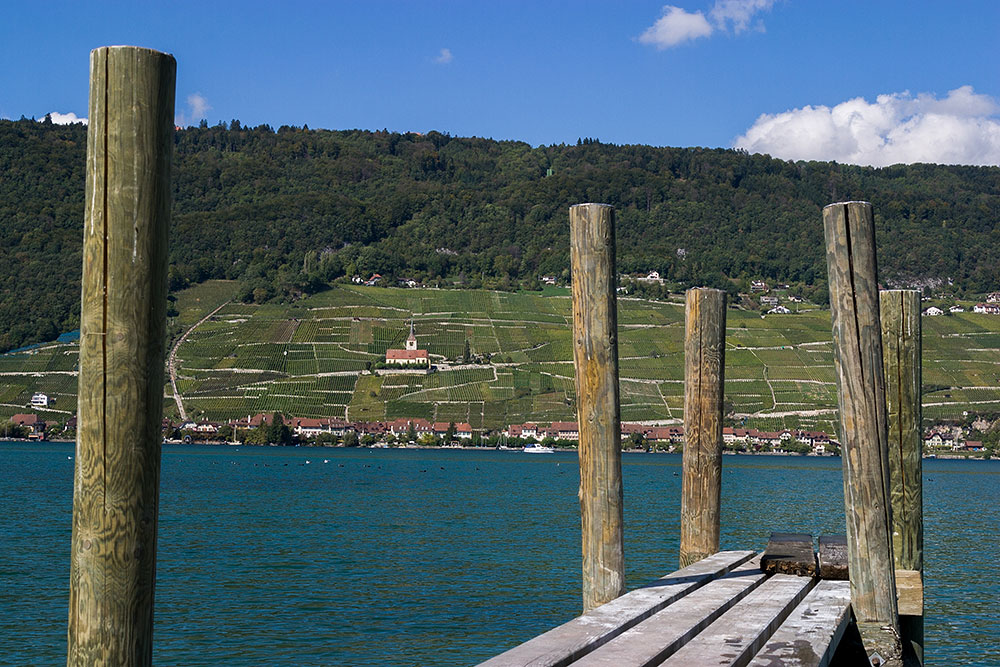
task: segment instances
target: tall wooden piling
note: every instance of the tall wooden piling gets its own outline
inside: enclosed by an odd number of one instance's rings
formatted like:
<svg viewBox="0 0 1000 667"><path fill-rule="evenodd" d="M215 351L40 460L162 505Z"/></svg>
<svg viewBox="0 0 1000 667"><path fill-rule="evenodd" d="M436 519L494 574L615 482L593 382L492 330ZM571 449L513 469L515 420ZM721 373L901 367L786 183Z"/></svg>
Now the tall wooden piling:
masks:
<svg viewBox="0 0 1000 667"><path fill-rule="evenodd" d="M852 607L869 656L876 652L889 664L897 664L901 653L892 546L887 428L874 228L871 204L865 202L848 202L828 205L823 211L838 395Z"/></svg>
<svg viewBox="0 0 1000 667"><path fill-rule="evenodd" d="M583 608L585 612L624 594L623 497L621 465L617 333L614 209L605 204L581 204L570 207L573 329L575 376L579 432L580 488L582 535Z"/></svg>
<svg viewBox="0 0 1000 667"><path fill-rule="evenodd" d="M881 319L888 419L888 440L893 551L897 573L906 570L912 579L921 580L923 568L922 468L921 350L922 346L920 292L915 290L891 290L880 293ZM900 598L900 620L904 649L911 648L921 663L923 656L923 616L905 612Z"/></svg>
<svg viewBox="0 0 1000 667"><path fill-rule="evenodd" d="M75 465L67 665L151 665L164 360L168 226L170 211L176 61L170 55L133 47L101 47L91 52L86 196L84 230L77 451Z"/></svg>
<svg viewBox="0 0 1000 667"><path fill-rule="evenodd" d="M679 560L682 568L719 551L722 460L722 432L726 313L726 293L720 289L696 288L687 291L685 314L686 325L684 350L685 356L684 413L685 440L682 463L682 488Z"/></svg>

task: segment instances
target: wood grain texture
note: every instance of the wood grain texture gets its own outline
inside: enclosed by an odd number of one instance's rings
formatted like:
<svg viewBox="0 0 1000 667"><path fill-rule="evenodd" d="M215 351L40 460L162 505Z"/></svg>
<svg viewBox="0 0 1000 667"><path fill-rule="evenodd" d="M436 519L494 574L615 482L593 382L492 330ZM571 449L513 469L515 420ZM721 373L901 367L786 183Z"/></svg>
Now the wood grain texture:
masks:
<svg viewBox="0 0 1000 667"><path fill-rule="evenodd" d="M680 548L680 567L685 566L718 551L719 545L722 461L722 434L726 309L726 293L718 289L695 288L687 291L686 300L684 415L685 439L682 463L682 486Z"/></svg>
<svg viewBox="0 0 1000 667"><path fill-rule="evenodd" d="M599 647L707 583L747 563L755 554L751 551L722 551L694 564L671 573L642 587L629 592L570 621L482 663L480 667L560 667L569 664Z"/></svg>
<svg viewBox="0 0 1000 667"><path fill-rule="evenodd" d="M772 574L776 573L791 574L799 576L815 576L817 572L816 556L813 546L813 537L808 534L772 532L764 553L761 558L761 569L765 572Z"/></svg>
<svg viewBox="0 0 1000 667"><path fill-rule="evenodd" d="M912 651L922 664L924 638L922 573L923 565L922 462L922 341L920 292L916 290L881 291L880 299L888 420L888 438L893 550L897 577L898 603L904 649ZM898 580L902 572L916 572L917 587L912 576L905 582Z"/></svg>
<svg viewBox="0 0 1000 667"><path fill-rule="evenodd" d="M77 451L75 470L67 665L149 665L152 659L152 630L163 387L168 225L170 213L175 75L176 63L170 55L132 47L102 47L92 51L84 234Z"/></svg>
<svg viewBox="0 0 1000 667"><path fill-rule="evenodd" d="M923 560L921 390L922 374L921 353L922 345L920 292L915 290L893 290L880 293L882 338L886 383L886 400L888 415L888 440L893 547L896 569L923 570Z"/></svg>
<svg viewBox="0 0 1000 667"><path fill-rule="evenodd" d="M883 634L895 635L897 649L893 655L881 654L890 659L897 657L899 623L896 603L892 547L887 428L874 228L871 205L865 202L849 202L828 205L823 211L837 383L850 575L853 609L864 637L864 624L888 628Z"/></svg>
<svg viewBox="0 0 1000 667"><path fill-rule="evenodd" d="M582 204L570 207L574 360L579 434L580 490L582 536L583 608L585 612L624 594L623 499L621 463L616 287L614 209L604 204Z"/></svg>
<svg viewBox="0 0 1000 667"><path fill-rule="evenodd" d="M745 665L761 648L809 591L816 579L779 574L772 576L661 664L669 666L696 666L701 667Z"/></svg>
<svg viewBox="0 0 1000 667"><path fill-rule="evenodd" d="M826 667L830 664L840 640L850 621L850 584L846 581L820 581L804 598L750 662L750 667Z"/></svg>
<svg viewBox="0 0 1000 667"><path fill-rule="evenodd" d="M659 664L756 588L765 580L766 575L760 571L760 562L756 558L697 589L575 662L573 667L639 667Z"/></svg>
<svg viewBox="0 0 1000 667"><path fill-rule="evenodd" d="M819 577L823 579L849 581L849 567L847 543L846 535L820 535L819 544L817 555L819 566Z"/></svg>

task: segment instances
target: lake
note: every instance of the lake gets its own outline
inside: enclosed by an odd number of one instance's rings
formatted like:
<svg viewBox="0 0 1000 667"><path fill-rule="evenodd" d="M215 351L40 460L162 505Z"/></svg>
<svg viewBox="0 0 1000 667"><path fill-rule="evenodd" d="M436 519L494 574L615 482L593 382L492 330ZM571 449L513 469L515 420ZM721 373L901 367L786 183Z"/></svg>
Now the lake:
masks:
<svg viewBox="0 0 1000 667"><path fill-rule="evenodd" d="M464 665L476 663L577 615L581 604L577 454L529 455L514 451L394 450L168 446L163 451L153 662L162 665ZM53 665L65 662L74 451L71 444L4 442L0 452L0 665ZM1000 665L1000 604L993 581L1000 518L1000 462L924 461L927 664ZM770 530L819 533L844 533L840 459L779 456L726 456L723 463L722 549L764 549ZM624 454L627 581L630 589L677 568L680 494L680 455Z"/></svg>

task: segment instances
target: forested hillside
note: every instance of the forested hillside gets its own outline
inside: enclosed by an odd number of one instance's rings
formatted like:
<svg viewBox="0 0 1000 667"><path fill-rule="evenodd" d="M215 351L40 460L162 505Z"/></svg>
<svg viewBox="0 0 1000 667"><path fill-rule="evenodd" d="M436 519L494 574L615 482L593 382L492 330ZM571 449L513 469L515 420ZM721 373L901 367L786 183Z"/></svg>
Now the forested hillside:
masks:
<svg viewBox="0 0 1000 667"><path fill-rule="evenodd" d="M833 201L864 198L875 204L882 281L913 284L954 282L953 290L968 293L1000 289L1000 229L1000 168L917 165L875 169L816 162L791 163L734 150L607 145L593 140L534 148L524 143L442 135L259 127L251 129L233 123L181 130L176 134L174 211L171 242L171 284L174 289L210 278L239 278L243 300L260 302L312 292L345 275L380 273L389 281L408 277L424 283L509 288L534 286L542 273L568 278L568 205L588 201L606 202L618 208L618 268L623 272L656 270L671 281L725 286L752 278L802 284L820 299L826 291L820 208ZM78 318L86 128L25 120L0 124L0 350L47 339L74 327Z"/></svg>

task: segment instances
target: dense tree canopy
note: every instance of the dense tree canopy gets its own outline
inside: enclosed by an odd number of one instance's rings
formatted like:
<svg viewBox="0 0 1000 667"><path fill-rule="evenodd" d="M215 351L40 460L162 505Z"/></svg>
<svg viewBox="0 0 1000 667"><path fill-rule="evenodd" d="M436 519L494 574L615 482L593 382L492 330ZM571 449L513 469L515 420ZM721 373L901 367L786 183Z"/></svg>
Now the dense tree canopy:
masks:
<svg viewBox="0 0 1000 667"><path fill-rule="evenodd" d="M607 145L596 140L534 148L525 143L429 134L244 127L235 121L176 132L170 280L173 289L214 277L240 279L244 300L264 301L313 291L338 278L379 273L389 282L405 278L427 283L504 288L535 286L540 275L568 278L568 205L590 201L610 203L617 208L618 260L620 272L656 271L672 281L714 285L757 278L813 286L817 295L826 293L820 207L838 200L867 199L875 205L882 281L903 284L953 284L954 290L973 292L1000 289L1000 228L1000 168L911 165L876 169L817 162L788 162L734 150ZM0 350L48 339L78 322L86 128L25 120L0 122Z"/></svg>

